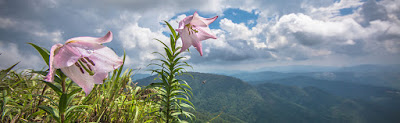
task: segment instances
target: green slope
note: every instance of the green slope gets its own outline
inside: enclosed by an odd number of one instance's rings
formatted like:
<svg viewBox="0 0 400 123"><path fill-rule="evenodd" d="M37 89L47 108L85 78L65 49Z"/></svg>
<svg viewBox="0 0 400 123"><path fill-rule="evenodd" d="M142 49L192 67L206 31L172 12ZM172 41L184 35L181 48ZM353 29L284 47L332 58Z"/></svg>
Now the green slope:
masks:
<svg viewBox="0 0 400 123"><path fill-rule="evenodd" d="M267 122L307 123L336 122L388 122L399 121L399 119L389 115L395 115L390 113L389 109L379 108L369 108L377 105L375 103L365 102L346 98L333 95L318 88L312 87L303 87L305 88L270 83L266 83L253 86L239 79L232 77L214 74L198 73L190 73L193 77L185 75L178 77L187 81L191 87L194 95L191 100L196 107L197 122L206 122L208 121L220 123L225 122L258 122L262 123ZM139 85L147 85L153 82L155 75L144 79L138 80ZM380 114L377 110L385 110L384 114Z"/></svg>

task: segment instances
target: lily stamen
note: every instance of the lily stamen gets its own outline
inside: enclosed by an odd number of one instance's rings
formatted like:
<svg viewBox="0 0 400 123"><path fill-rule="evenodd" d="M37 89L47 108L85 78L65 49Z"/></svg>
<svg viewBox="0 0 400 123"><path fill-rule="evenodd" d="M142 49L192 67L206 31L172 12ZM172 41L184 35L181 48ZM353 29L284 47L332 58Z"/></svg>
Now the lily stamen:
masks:
<svg viewBox="0 0 400 123"><path fill-rule="evenodd" d="M83 75L84 73L84 72L81 66L81 65L76 62L75 64L80 70Z"/></svg>
<svg viewBox="0 0 400 123"><path fill-rule="evenodd" d="M95 63L87 57L84 57L86 60L94 66L95 66Z"/></svg>
<svg viewBox="0 0 400 123"><path fill-rule="evenodd" d="M91 72L92 70L90 66L84 58L79 59L84 63L85 63L85 64Z"/></svg>
<svg viewBox="0 0 400 123"><path fill-rule="evenodd" d="M80 59L83 63L87 64L86 60L84 58L80 58Z"/></svg>
<svg viewBox="0 0 400 123"><path fill-rule="evenodd" d="M198 30L194 29L193 28L194 25L189 24L185 25L187 28L190 36L191 32L192 34L197 33L198 33Z"/></svg>
<svg viewBox="0 0 400 123"><path fill-rule="evenodd" d="M78 60L79 64L81 65L83 69L89 73L89 75L93 76L94 74L94 73L91 69L88 64L86 65L90 68L89 69L85 67L87 66L83 65L84 64L80 61L82 60Z"/></svg>

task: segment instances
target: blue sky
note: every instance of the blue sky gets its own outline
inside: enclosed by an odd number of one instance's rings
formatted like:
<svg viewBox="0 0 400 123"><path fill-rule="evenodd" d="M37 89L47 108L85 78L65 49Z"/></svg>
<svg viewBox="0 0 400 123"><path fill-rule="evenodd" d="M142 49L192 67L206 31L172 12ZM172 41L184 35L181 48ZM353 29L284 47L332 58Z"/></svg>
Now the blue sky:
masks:
<svg viewBox="0 0 400 123"><path fill-rule="evenodd" d="M363 64L398 64L400 60L400 0L394 0L339 0L249 0L245 1L237 0L206 0L202 1L170 0L161 1L155 0L138 1L134 0L70 0L66 1L50 0L0 0L0 54L0 69L5 68L19 61L19 68L47 69L44 63L34 49L25 43L32 42L48 49L56 43L64 43L67 39L80 36L88 36L99 37L111 30L114 34L114 41L104 45L112 47L121 57L125 49L128 56L126 65L130 68L140 68L144 69L151 59L158 58L151 52L163 50L154 38L168 41L166 34L167 29L161 22L166 19L176 28L180 20L187 16L191 15L196 11L202 16L207 18L219 16L217 20L209 26L218 38L202 41L204 56L200 56L195 49L191 48L191 53L182 54L188 57L187 61L194 66L194 71L200 71L205 72L239 70L250 71L266 67L294 65L339 66L349 66Z"/></svg>

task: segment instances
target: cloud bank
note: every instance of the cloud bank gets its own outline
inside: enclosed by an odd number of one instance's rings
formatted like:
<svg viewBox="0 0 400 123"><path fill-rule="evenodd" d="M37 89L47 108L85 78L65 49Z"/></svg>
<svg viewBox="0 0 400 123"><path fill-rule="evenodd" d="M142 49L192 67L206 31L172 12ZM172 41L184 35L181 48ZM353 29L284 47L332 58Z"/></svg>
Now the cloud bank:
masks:
<svg viewBox="0 0 400 123"><path fill-rule="evenodd" d="M305 0L289 1L283 0L249 0L245 1L231 0L185 1L155 1L151 0L141 1L116 0L84 1L75 0L69 1L40 0L38 1L0 1L0 53L1 69L9 66L16 62L21 60L21 68L41 68L45 67L37 53L25 43L32 42L49 49L55 43L61 43L70 38L80 36L102 36L108 31L114 32L114 41L106 44L122 56L124 49L127 54L127 66L131 68L144 68L153 59L159 57L151 52L162 51L162 46L153 38L168 41L168 29L161 22L165 20L177 27L178 21L196 11L202 16L207 17L220 16L210 27L219 39L210 39L202 42L203 46L204 56L202 57L191 47L191 53L184 53L189 63L193 64L196 70L208 72L218 69L247 70L257 69L268 66L299 65L344 66L363 64L397 64L400 60L400 0L363 1L353 0L315 0L311 1Z"/></svg>

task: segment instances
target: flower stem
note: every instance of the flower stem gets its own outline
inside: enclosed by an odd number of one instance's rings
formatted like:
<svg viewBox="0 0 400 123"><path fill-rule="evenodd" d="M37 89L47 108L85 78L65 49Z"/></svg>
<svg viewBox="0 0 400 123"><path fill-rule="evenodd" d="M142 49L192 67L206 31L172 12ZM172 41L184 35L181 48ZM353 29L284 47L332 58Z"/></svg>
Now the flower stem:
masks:
<svg viewBox="0 0 400 123"><path fill-rule="evenodd" d="M65 84L66 78L62 78L62 92L65 93L66 92L65 87L66 85Z"/></svg>
<svg viewBox="0 0 400 123"><path fill-rule="evenodd" d="M65 86L66 77L63 77L61 80L62 90L62 94L66 94L66 89L65 88L66 84ZM59 112L61 117L60 121L61 119L61 123L64 123L65 118L64 113L65 112Z"/></svg>

